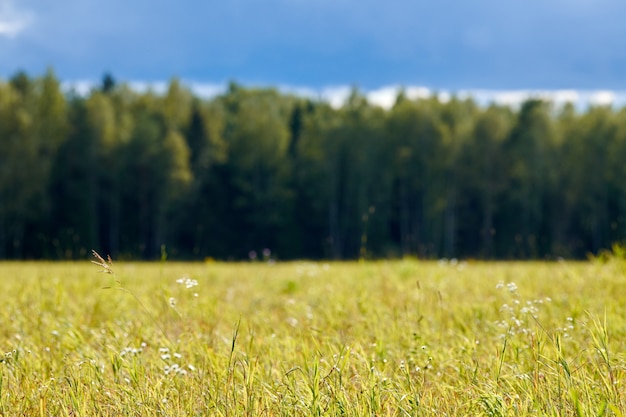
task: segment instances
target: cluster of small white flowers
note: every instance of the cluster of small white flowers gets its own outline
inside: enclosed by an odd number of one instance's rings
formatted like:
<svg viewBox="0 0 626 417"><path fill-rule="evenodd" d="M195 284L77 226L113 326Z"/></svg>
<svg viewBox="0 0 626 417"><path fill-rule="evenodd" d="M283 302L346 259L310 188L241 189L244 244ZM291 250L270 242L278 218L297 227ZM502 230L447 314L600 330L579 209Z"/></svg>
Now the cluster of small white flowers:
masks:
<svg viewBox="0 0 626 417"><path fill-rule="evenodd" d="M536 318L539 310L538 311L537 305L543 303L543 300L535 300L531 301L526 301L526 305L521 308L520 311L523 314L531 314L532 316Z"/></svg>
<svg viewBox="0 0 626 417"><path fill-rule="evenodd" d="M179 366L179 365L175 363L169 366L168 365L164 366L164 371L165 375L169 375L170 373L176 375L180 375L182 376L187 375L187 370Z"/></svg>
<svg viewBox="0 0 626 417"><path fill-rule="evenodd" d="M504 282L500 281L496 286L496 289L503 289L506 285L507 290L512 293L516 293L516 292L518 288L516 284L514 282L510 282L505 285Z"/></svg>
<svg viewBox="0 0 626 417"><path fill-rule="evenodd" d="M171 357L169 353L169 348L159 348L159 353L161 354L161 358L164 360L169 360Z"/></svg>
<svg viewBox="0 0 626 417"><path fill-rule="evenodd" d="M177 283L185 286L185 288L189 289L198 286L198 281L185 276L176 280Z"/></svg>
<svg viewBox="0 0 626 417"><path fill-rule="evenodd" d="M164 367L164 375L178 375L183 376L187 375L189 371L193 372L197 368L190 364L185 367L181 367L178 363L167 363ZM175 352L171 354L169 348L160 348L159 351L161 357L164 361L169 362L173 358L178 360L182 359L182 354Z"/></svg>
<svg viewBox="0 0 626 417"><path fill-rule="evenodd" d="M142 342L139 348L131 347L126 347L121 350L120 354L121 358L127 355L132 356L136 356L142 353L144 348L147 346L145 342Z"/></svg>
<svg viewBox="0 0 626 417"><path fill-rule="evenodd" d="M514 282L505 283L501 281L496 285L496 289L505 289L511 294L513 298L510 302L510 304L506 303L501 306L500 311L508 316L508 318L495 323L502 328L507 329L506 334L511 335L518 333L527 334L531 332L525 317L530 316L535 319L538 319L539 306L545 302L551 302L550 298L522 301L517 293L518 287Z"/></svg>
<svg viewBox="0 0 626 417"><path fill-rule="evenodd" d="M571 317L567 317L566 320L566 324L563 328L557 329L562 332L563 336L563 338L567 339L571 338L570 333L574 328L574 319Z"/></svg>
<svg viewBox="0 0 626 417"><path fill-rule="evenodd" d="M198 286L198 281L194 279L192 279L187 276L184 276L176 280L176 284L183 285L186 289L190 289L195 287ZM172 297L169 301L172 308L175 308L176 304L176 299ZM194 297L198 297L198 293L194 291L193 295Z"/></svg>
<svg viewBox="0 0 626 417"><path fill-rule="evenodd" d="M0 363L6 362L10 360L16 356L17 352L16 348L11 351L9 351L4 353L4 357L0 358Z"/></svg>

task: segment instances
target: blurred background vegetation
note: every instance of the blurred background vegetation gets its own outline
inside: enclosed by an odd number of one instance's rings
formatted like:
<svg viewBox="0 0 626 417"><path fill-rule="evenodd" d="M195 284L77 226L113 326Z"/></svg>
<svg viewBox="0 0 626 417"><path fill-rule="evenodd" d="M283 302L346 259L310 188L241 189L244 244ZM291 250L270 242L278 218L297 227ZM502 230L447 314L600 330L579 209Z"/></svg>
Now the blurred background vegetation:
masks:
<svg viewBox="0 0 626 417"><path fill-rule="evenodd" d="M400 93L393 108L386 110L371 104L356 89L342 109L323 102L266 89L245 88L232 83L223 95L202 100L174 79L165 94L134 91L108 76L86 96L64 91L52 70L38 78L19 73L0 84L0 259L79 259L88 257L91 249L123 259L154 259L161 256L163 247L173 259L247 259L249 252L268 248L280 259L342 259L414 256L428 258L532 259L581 258L623 241L626 235L626 110L595 106L580 112L572 106L556 107L538 100L528 100L519 109L497 106L481 107L471 100L408 99Z"/></svg>

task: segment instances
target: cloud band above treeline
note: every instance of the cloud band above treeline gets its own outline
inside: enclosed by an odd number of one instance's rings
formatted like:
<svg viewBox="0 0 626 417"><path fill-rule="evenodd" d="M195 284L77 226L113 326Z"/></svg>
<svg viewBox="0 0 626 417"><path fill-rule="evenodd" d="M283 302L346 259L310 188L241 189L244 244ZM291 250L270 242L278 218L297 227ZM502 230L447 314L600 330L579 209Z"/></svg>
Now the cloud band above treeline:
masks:
<svg viewBox="0 0 626 417"><path fill-rule="evenodd" d="M516 108L529 99L539 99L550 102L558 106L570 103L579 109L585 109L592 106L604 106L621 107L626 106L626 90L619 91L601 90L491 90L483 89L452 91L437 90L423 86L387 86L376 89L361 91L371 103L387 109L393 106L399 93L403 92L410 99L428 98L435 96L441 101L446 101L455 96L462 99L470 98L482 105L496 104L509 106ZM280 85L275 87L281 92L328 102L335 108L341 107L346 101L355 87L347 86L334 86L318 89ZM190 81L184 83L196 96L207 99L212 98L223 93L227 90L227 84L207 83ZM164 93L167 89L169 83L165 81L161 82L131 81L127 83L132 90L143 91L151 90L158 94ZM63 84L66 91L72 90L82 95L88 94L93 88L97 88L100 84L93 81L82 80L80 81L68 81Z"/></svg>

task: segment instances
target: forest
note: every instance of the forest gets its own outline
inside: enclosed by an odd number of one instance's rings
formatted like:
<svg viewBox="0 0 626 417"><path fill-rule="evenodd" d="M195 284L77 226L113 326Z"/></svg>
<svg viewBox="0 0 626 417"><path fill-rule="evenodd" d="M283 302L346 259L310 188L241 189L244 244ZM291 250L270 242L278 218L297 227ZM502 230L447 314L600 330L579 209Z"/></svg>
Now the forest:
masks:
<svg viewBox="0 0 626 417"><path fill-rule="evenodd" d="M138 92L108 75L86 95L64 90L52 69L39 77L20 72L0 83L0 259L87 259L92 248L118 259L157 259L164 256L182 260L243 260L264 252L279 260L385 258L538 259L583 258L626 239L626 110L601 105L583 110L532 99L515 108L495 105L482 106L469 99L409 99L400 92L393 108L386 110L370 103L356 87L344 107L335 108L323 101L282 93L272 88L247 88L232 82L224 93L209 100L197 97L177 79L171 80L165 93Z"/></svg>

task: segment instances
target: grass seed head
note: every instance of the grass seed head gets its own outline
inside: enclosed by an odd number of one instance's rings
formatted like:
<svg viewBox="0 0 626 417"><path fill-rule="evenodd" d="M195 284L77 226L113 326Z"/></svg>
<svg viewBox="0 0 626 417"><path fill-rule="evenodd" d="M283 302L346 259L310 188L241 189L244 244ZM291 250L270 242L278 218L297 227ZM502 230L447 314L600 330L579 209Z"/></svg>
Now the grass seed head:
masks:
<svg viewBox="0 0 626 417"><path fill-rule="evenodd" d="M97 260L98 261L94 261L92 260L91 262L101 267L102 269L103 270L99 272L102 272L113 275L114 273L112 269L112 263L113 263L111 258L108 254L106 262L95 250L91 250L93 255Z"/></svg>

